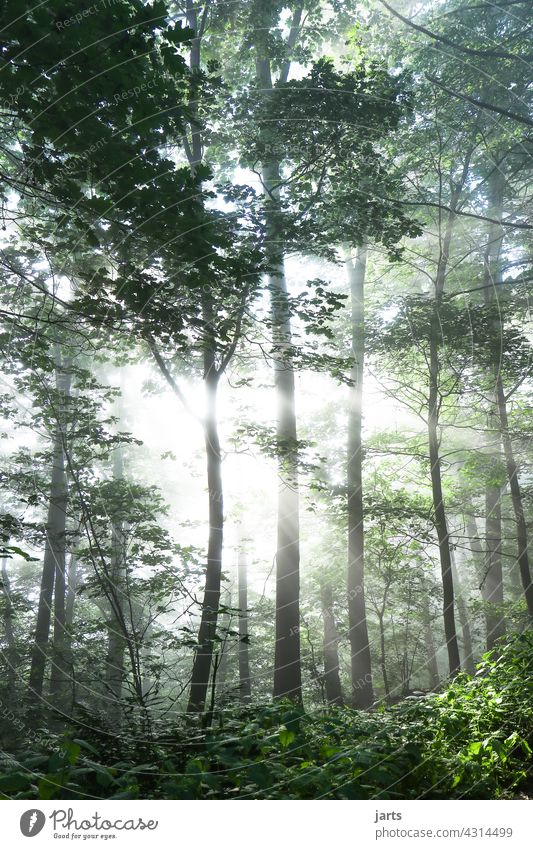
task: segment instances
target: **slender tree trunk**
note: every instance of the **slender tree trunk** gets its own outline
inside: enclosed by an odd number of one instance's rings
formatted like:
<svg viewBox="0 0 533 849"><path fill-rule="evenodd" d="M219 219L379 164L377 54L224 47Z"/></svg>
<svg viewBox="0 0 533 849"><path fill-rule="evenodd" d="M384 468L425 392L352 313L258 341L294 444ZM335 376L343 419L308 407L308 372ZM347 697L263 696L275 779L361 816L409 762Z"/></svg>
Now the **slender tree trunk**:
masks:
<svg viewBox="0 0 533 849"><path fill-rule="evenodd" d="M107 630L107 652L105 666L106 697L104 703L109 724L115 729L121 725L122 713L121 701L125 674L125 662L126 642L123 627L125 620L126 573L125 524L121 518L113 517L111 533L111 557L109 578L114 601L114 609L109 609L109 620ZM124 467L122 447L118 446L113 453L113 482L118 483L124 478ZM119 405L119 420L120 422L121 409Z"/></svg>
<svg viewBox="0 0 533 849"><path fill-rule="evenodd" d="M142 682L141 682L143 698L144 699L153 692L154 687L156 683L152 677L150 669L150 665L152 660L152 654L149 642L152 636L153 629L151 625L147 625L143 630L143 640L146 644L147 640L149 645L144 645L141 652L142 670Z"/></svg>
<svg viewBox="0 0 533 849"><path fill-rule="evenodd" d="M487 650L491 650L498 639L505 634L505 623L503 615L504 591L502 567L502 527L501 506L502 486L497 482L500 475L501 454L500 447L496 447L491 444L499 430L497 410L495 403L491 403L488 413L489 443L488 469L485 487L485 556L481 567L480 585L484 606L486 629L486 640ZM497 368L493 370L495 380Z"/></svg>
<svg viewBox="0 0 533 849"><path fill-rule="evenodd" d="M364 308L364 284L366 268L366 246L358 248L355 262L346 256L346 266L350 285L351 307L351 331L353 363L350 374L352 384L349 390L347 463L348 566L347 586L348 592L348 630L351 652L351 671L352 703L355 708L368 709L374 700L364 587L364 530L362 464L362 401L365 343Z"/></svg>
<svg viewBox="0 0 533 849"><path fill-rule="evenodd" d="M493 368L495 402L493 416L498 415L513 509L515 515L518 553L517 557L522 585L529 615L533 617L533 590L528 549L528 535L523 506L523 502L514 452L509 427L506 396L499 362L495 362ZM489 304L493 301L495 287L502 284L502 264L501 259L504 237L503 227L499 224L491 224L485 258L485 303ZM502 219L505 188L505 177L500 169L495 169L489 184L492 217L498 220ZM498 320L498 331L501 324Z"/></svg>
<svg viewBox="0 0 533 849"><path fill-rule="evenodd" d="M407 604L405 618L405 628L403 644L403 654L401 667L402 671L402 694L406 697L410 692L410 681L412 669L412 664L409 663L408 651L408 647L410 643L410 622L413 597L412 588L412 581L409 580L408 585ZM415 655L416 653L416 642L415 644Z"/></svg>
<svg viewBox="0 0 533 849"><path fill-rule="evenodd" d="M216 694L218 703L220 703L220 698L224 696L228 676L229 662L229 648L230 644L228 636L228 632L231 627L231 613L226 609L221 618L221 625L222 641L220 651L220 656L218 665L217 682L217 689ZM232 589L228 588L223 603L226 608L232 608Z"/></svg>
<svg viewBox="0 0 533 849"><path fill-rule="evenodd" d="M339 662L338 647L339 637L334 615L332 589L330 583L323 583L321 587L321 598L324 633L324 644L323 648L324 660L324 680L327 703L342 706L344 702L339 672Z"/></svg>
<svg viewBox="0 0 533 849"><path fill-rule="evenodd" d="M501 569L501 553L500 546L502 534L501 529L501 517L498 513L500 501L499 490L494 498L491 487L485 487L486 503L485 551L478 531L473 504L467 505L468 511L466 515L466 531L468 536L470 549L474 558L481 596L483 603L483 612L485 623L487 650L493 647L495 640L505 632L505 624L503 618L494 610L494 605L503 602L503 595ZM494 545L494 551L490 546L491 540Z"/></svg>
<svg viewBox="0 0 533 849"><path fill-rule="evenodd" d="M76 553L73 550L70 555L68 574L68 580L65 611L66 624L70 638L74 620L74 613L76 594L78 583L78 562Z"/></svg>
<svg viewBox="0 0 533 849"><path fill-rule="evenodd" d="M464 669L470 675L475 675L475 664L473 654L473 649L470 624L467 605L464 596L461 583L458 572L454 552L451 550L452 570L452 575L455 592L455 600L462 633L464 652Z"/></svg>
<svg viewBox="0 0 533 849"><path fill-rule="evenodd" d="M198 5L192 0L186 0L186 17L188 27L195 32L196 37L192 39L189 57L189 66L196 84L200 84L201 74L201 51L203 31L203 24L199 26L198 15ZM191 142L187 152L189 163L193 172L203 159L203 143L201 125L198 119L198 100L193 97L190 107L191 121ZM206 7L210 5L207 1Z"/></svg>
<svg viewBox="0 0 533 849"><path fill-rule="evenodd" d="M238 588L239 610L239 691L241 701L249 701L251 697L251 683L248 638L249 640L248 621L248 595L247 572L247 561L245 549L241 547L238 556Z"/></svg>
<svg viewBox="0 0 533 849"><path fill-rule="evenodd" d="M423 610L422 610L426 651L426 666L428 674L429 684L430 689L434 690L438 688L440 680L435 643L433 633L431 612L428 597L424 590L423 597Z"/></svg>
<svg viewBox="0 0 533 849"><path fill-rule="evenodd" d="M56 439L53 464L51 494L48 511L47 532L35 631L31 657L31 663L29 683L31 701L39 701L42 697L43 691L45 670L48 657L51 614L55 573L55 561L52 546L56 549L60 546L55 538L55 529L59 524L58 520L59 506L64 497L63 493L64 475L62 445Z"/></svg>
<svg viewBox="0 0 533 849"><path fill-rule="evenodd" d="M484 602L487 637L487 650L492 649L496 641L505 634L505 623L502 611L504 600L501 550L502 538L501 497L501 488L488 482L485 489L485 504L486 516L485 521L486 555L481 579L482 597ZM493 474L499 474L497 468Z"/></svg>
<svg viewBox="0 0 533 849"><path fill-rule="evenodd" d="M483 548L476 521L474 506L473 504L467 504L468 512L465 517L466 531L468 537L470 549L474 557L478 574L482 575Z"/></svg>
<svg viewBox="0 0 533 849"><path fill-rule="evenodd" d="M491 379L494 383L493 397L490 401L487 413L488 435L487 433L489 467L485 488L485 559L481 583L482 594L484 603L488 650L492 649L497 640L505 634L505 624L502 613L504 598L501 549L502 545L502 529L501 506L502 485L498 480L500 476L500 466L502 461L500 439L496 436L501 429L499 419L497 385L500 381L499 372L499 364L497 360L492 365ZM484 257L484 301L486 306L490 306L494 298L494 289L501 281L501 256L504 235L502 226L493 222L489 227L489 235ZM491 217L500 220L502 216L505 181L498 168L489 179L489 200ZM500 323L498 319L495 323L496 332L500 333Z"/></svg>
<svg viewBox="0 0 533 849"><path fill-rule="evenodd" d="M432 372L430 385L428 429L429 452L431 471L431 479L435 526L438 538L443 592L443 616L448 655L450 676L456 674L460 669L460 662L455 623L454 610L454 594L449 535L443 498L438 430L438 394L436 341L432 337L430 363Z"/></svg>
<svg viewBox="0 0 533 849"><path fill-rule="evenodd" d="M295 379L292 358L292 338L286 278L284 268L282 238L279 225L279 201L280 167L277 161L263 163L263 180L266 195L265 214L267 237L267 250L270 272L268 278L271 306L274 378L277 400L277 424L276 431L279 471L276 570L276 611L274 677L274 697L302 702L300 641L299 504L297 434L295 404ZM269 63L259 62L261 85L271 88Z"/></svg>
<svg viewBox="0 0 533 849"><path fill-rule="evenodd" d="M55 709L63 713L67 712L70 692L72 684L72 658L69 651L71 643L66 628L66 551L63 551L61 562L56 562L53 611L54 615L52 660L50 679L50 700Z"/></svg>
<svg viewBox="0 0 533 849"><path fill-rule="evenodd" d="M4 632L7 647L9 651L13 651L15 647L15 641L13 623L13 610L11 600L11 587L7 569L7 556L2 556L1 561L2 591L5 600L4 605Z"/></svg>
<svg viewBox="0 0 533 849"><path fill-rule="evenodd" d="M464 155L462 174L459 181L451 184L450 208L440 243L439 257L436 270L434 300L431 317L429 352L428 441L435 529L437 533L443 592L443 618L448 657L449 672L452 677L460 670L460 658L456 630L454 608L455 601L451 557L450 540L442 488L442 476L440 452L439 417L441 403L440 380L439 343L441 332L439 309L444 291L449 260L451 243L456 220L456 210L468 173L473 147Z"/></svg>
<svg viewBox="0 0 533 849"><path fill-rule="evenodd" d="M439 339L441 334L439 308L444 289L455 220L455 209L458 202L467 171L467 160L461 184L457 185L452 192L450 206L441 246L435 282L435 295L431 317L429 350L428 440L434 519L438 542L443 592L443 619L448 656L449 672L452 677L460 670L460 660L455 621L454 608L455 603L451 557L450 540L442 488L442 475L440 454L439 415L441 402L440 387Z"/></svg>
<svg viewBox="0 0 533 849"><path fill-rule="evenodd" d="M7 569L7 559L4 555L1 560L2 592L4 599L4 613L3 618L6 647L5 658L7 669L7 680L9 693L14 696L17 670L20 662L20 658L17 650L15 636L13 620L13 607L11 599L11 587Z"/></svg>
<svg viewBox="0 0 533 849"><path fill-rule="evenodd" d="M502 384L501 375L499 375L496 386L501 429L509 484L516 525L518 552L517 557L523 589L529 615L533 617L533 586L530 567L528 548L528 535L518 474L518 468L514 456L513 446L510 435L505 393Z"/></svg>
<svg viewBox="0 0 533 849"><path fill-rule="evenodd" d="M209 530L206 573L200 625L198 635L198 644L194 656L188 704L188 712L200 712L204 710L207 698L220 601L223 540L223 491L221 457L217 412L217 395L220 376L216 362L216 345L213 333L213 314L209 293L202 296L202 314L205 330L203 359L204 363L204 383L206 394L206 414L204 426L204 437L206 453L209 511ZM197 7L192 0L186 0L187 22L196 35L191 44L189 63L193 76L200 80L202 39L210 3L205 4L202 18L199 23ZM203 159L204 148L201 127L197 112L197 106L193 103L191 109L191 144L186 143L186 150L192 173ZM213 710L217 683L213 680L211 712ZM217 654L215 672L216 676L220 659Z"/></svg>
<svg viewBox="0 0 533 849"><path fill-rule="evenodd" d="M63 655L63 640L65 632L65 606L64 584L66 536L67 484L65 470L63 423L58 421L54 441L50 493L46 526L46 537L41 584L33 646L31 654L31 664L29 682L29 693L31 704L36 704L42 699L45 673L49 652L50 625L54 584L59 578L59 584L54 605L54 615L57 620L54 625L54 685L52 691L54 706L62 709L63 694L61 690L66 678L68 684L68 671L65 667L65 659ZM56 385L59 395L65 400L70 393L70 371L61 371L61 355L59 351L56 356Z"/></svg>
<svg viewBox="0 0 533 849"><path fill-rule="evenodd" d="M71 694L72 678L72 658L70 652L71 643L66 628L66 516L68 493L66 474L64 475L64 501L61 507L61 526L59 530L60 546L56 551L55 568L54 603L53 611L54 617L52 661L50 680L50 698L54 707L63 713L67 712L69 701L72 702ZM66 359L57 373L57 388L60 396L58 429L64 441L64 418L65 406L71 391L71 383L70 360ZM63 464L64 462L64 451L62 450Z"/></svg>
<svg viewBox="0 0 533 849"><path fill-rule="evenodd" d="M204 382L206 390L207 408L204 427L207 470L209 509L209 532L206 574L201 619L198 635L198 643L194 657L188 706L188 712L200 712L204 709L207 697L220 599L223 539L223 494L221 458L217 413L217 395L219 376L216 370L214 348L207 340L204 355Z"/></svg>
<svg viewBox="0 0 533 849"><path fill-rule="evenodd" d="M384 687L384 691L386 700L390 700L390 688L387 671L386 662L386 648L384 622L384 611L382 610L378 612L378 616L380 639L380 664Z"/></svg>
<svg viewBox="0 0 533 849"><path fill-rule="evenodd" d="M448 656L450 675L455 675L460 669L460 661L454 614L454 592L449 534L443 498L438 430L438 391L436 341L432 337L430 365L431 373L428 425L429 451L431 470L431 477L434 518L438 540L443 591L443 617ZM431 334L438 332L436 327Z"/></svg>

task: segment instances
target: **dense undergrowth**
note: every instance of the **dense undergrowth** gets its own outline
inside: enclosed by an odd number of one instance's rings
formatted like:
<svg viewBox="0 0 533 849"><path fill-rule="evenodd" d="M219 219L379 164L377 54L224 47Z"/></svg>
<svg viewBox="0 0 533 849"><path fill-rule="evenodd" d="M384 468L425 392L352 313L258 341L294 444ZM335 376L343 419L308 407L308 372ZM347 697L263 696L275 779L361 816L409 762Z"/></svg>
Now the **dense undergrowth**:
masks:
<svg viewBox="0 0 533 849"><path fill-rule="evenodd" d="M290 704L255 705L227 710L216 716L209 731L191 723L147 737L134 728L126 729L118 739L81 723L62 738L48 738L38 750L20 750L4 757L0 777L0 790L4 798L78 799L85 798L207 798L314 799L509 798L527 792L533 742L533 631L513 638L497 652L485 656L474 678L462 674L442 692L366 713L340 708L307 714Z"/></svg>

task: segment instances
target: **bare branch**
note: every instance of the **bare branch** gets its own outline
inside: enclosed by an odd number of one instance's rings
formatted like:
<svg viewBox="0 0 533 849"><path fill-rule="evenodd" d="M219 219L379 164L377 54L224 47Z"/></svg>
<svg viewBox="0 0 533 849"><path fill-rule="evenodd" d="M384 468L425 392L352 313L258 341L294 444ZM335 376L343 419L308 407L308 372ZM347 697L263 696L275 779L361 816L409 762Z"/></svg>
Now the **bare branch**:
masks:
<svg viewBox="0 0 533 849"><path fill-rule="evenodd" d="M413 29L426 35L432 39L461 52L474 56L511 59L519 60L531 57L522 57L506 51L496 50L481 50L467 47L464 45L459 44L444 36L433 32L424 26L414 23L414 21L401 14L386 2L386 0L378 0L391 14Z"/></svg>
<svg viewBox="0 0 533 849"><path fill-rule="evenodd" d="M533 127L533 121L525 116L522 116L516 113L486 102L478 98L475 98L447 87L431 75L426 74L426 79L437 86L446 93L450 95L461 99L474 105L486 110L491 111L509 118L526 126Z"/></svg>
<svg viewBox="0 0 533 849"><path fill-rule="evenodd" d="M156 363L165 379L188 413L203 424L201 420L191 409L184 394L171 373L166 363L158 350L154 339L150 334L146 334L144 337Z"/></svg>

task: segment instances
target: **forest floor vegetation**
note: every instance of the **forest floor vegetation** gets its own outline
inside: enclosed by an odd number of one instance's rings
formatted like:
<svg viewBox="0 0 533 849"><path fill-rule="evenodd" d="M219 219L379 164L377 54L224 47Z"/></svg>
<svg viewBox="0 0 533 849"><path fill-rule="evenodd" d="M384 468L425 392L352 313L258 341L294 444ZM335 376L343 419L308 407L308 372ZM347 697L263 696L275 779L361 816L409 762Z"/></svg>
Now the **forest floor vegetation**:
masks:
<svg viewBox="0 0 533 849"><path fill-rule="evenodd" d="M89 716L79 716L76 727L26 748L21 744L13 753L5 752L0 775L0 792L4 798L30 799L139 798L168 799L374 799L523 798L529 796L533 730L533 632L529 631L511 639L496 650L484 656L474 677L461 674L440 692L420 698L408 698L394 706L363 712L344 707L304 711L289 703L253 704L216 711L208 729L198 721L183 721L163 733L156 724L148 731L132 721L118 736L90 725Z"/></svg>

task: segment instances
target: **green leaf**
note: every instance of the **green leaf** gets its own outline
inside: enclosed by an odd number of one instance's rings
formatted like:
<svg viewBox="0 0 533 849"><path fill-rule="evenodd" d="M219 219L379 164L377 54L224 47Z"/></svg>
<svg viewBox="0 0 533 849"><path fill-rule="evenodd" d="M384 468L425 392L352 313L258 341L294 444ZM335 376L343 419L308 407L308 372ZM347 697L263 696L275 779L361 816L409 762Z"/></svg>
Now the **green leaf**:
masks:
<svg viewBox="0 0 533 849"><path fill-rule="evenodd" d="M286 728L285 726L282 726L279 732L279 740L282 747L286 748L292 743L296 736L295 732Z"/></svg>
<svg viewBox="0 0 533 849"><path fill-rule="evenodd" d="M30 785L30 778L25 774L15 772L0 777L0 791L7 794L27 789Z"/></svg>

